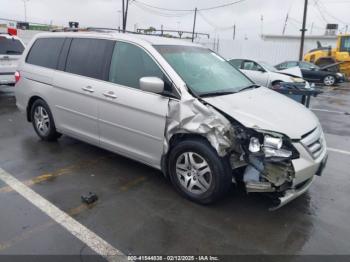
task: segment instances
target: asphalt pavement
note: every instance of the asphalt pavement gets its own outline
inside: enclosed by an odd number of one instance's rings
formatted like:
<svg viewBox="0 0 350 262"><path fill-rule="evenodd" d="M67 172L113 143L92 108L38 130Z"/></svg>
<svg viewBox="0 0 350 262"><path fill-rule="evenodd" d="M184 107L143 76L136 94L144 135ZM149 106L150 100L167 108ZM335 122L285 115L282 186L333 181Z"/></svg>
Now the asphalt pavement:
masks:
<svg viewBox="0 0 350 262"><path fill-rule="evenodd" d="M198 205L180 197L160 172L144 165L96 147L65 136L55 142L43 142L38 138L33 129L16 107L12 88L0 87L0 168L61 210L109 244L125 254L154 255L158 254L181 255L220 255L267 254L350 255L350 200L350 84L344 84L338 87L326 88L325 92L312 100L311 107L319 118L326 134L327 145L330 149L328 163L322 177L317 177L313 185L307 193L280 209L272 212L268 210L270 200L258 194L246 194L242 189L233 187L228 196L217 204L206 206ZM0 255L73 255L78 262L85 255L97 254L84 241L33 204L31 200L24 197L11 187L0 180ZM81 196L90 192L96 193L99 199L92 206L81 203Z"/></svg>

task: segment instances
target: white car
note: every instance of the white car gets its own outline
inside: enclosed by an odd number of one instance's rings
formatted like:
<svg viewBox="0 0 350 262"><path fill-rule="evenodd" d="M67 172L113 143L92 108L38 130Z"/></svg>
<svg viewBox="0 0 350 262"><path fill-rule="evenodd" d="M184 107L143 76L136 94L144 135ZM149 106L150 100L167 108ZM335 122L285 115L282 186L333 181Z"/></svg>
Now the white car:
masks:
<svg viewBox="0 0 350 262"><path fill-rule="evenodd" d="M308 88L310 87L309 83L302 78L302 74L299 68L297 67L279 71L271 65L265 62L257 62L252 60L244 59L232 59L228 62L241 71L257 84L263 86L270 88L277 84L281 82L288 82L305 83L305 87Z"/></svg>
<svg viewBox="0 0 350 262"><path fill-rule="evenodd" d="M15 73L17 69L17 64L19 59L24 51L25 47L22 41L16 36L12 36L6 33L0 33L0 85L15 85Z"/></svg>
<svg viewBox="0 0 350 262"><path fill-rule="evenodd" d="M37 35L31 42L20 61L15 91L18 108L25 113L40 138L48 141L57 139L62 134L68 135L144 163L162 171L172 182L175 188L184 196L199 203L211 203L225 194L233 182L242 177L235 172L242 172L247 192L274 193L277 207L281 206L304 193L310 186L315 176L321 174L327 159L327 149L322 129L317 117L308 109L290 99L267 88L258 86L214 52L197 44L154 36L140 36L124 34L82 33L47 33Z"/></svg>

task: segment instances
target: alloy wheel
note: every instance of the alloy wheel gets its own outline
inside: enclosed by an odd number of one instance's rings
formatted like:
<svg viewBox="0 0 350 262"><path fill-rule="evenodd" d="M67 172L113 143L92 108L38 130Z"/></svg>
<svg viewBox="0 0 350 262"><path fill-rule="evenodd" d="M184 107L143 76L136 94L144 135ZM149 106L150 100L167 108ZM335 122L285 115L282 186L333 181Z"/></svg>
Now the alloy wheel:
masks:
<svg viewBox="0 0 350 262"><path fill-rule="evenodd" d="M335 78L332 76L326 76L324 80L324 84L328 86L330 86L334 84L335 82Z"/></svg>
<svg viewBox="0 0 350 262"><path fill-rule="evenodd" d="M40 135L45 136L47 135L50 129L50 119L48 114L45 108L41 106L38 106L35 108L34 115L35 126Z"/></svg>
<svg viewBox="0 0 350 262"><path fill-rule="evenodd" d="M176 165L176 173L178 180L183 188L191 193L196 194L202 194L206 192L209 188L212 182L212 173L208 163L203 157L196 153L192 152L184 152L177 158Z"/></svg>

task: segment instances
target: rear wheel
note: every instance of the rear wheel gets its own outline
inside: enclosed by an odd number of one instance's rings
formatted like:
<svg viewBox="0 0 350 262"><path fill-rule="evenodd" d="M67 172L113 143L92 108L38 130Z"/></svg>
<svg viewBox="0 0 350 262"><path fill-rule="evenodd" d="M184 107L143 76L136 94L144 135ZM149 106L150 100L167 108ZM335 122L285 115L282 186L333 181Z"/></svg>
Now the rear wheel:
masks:
<svg viewBox="0 0 350 262"><path fill-rule="evenodd" d="M33 104L31 108L31 118L34 129L39 137L43 140L48 141L55 141L58 137L62 136L56 131L56 129L53 117L48 105L41 99L37 99Z"/></svg>
<svg viewBox="0 0 350 262"><path fill-rule="evenodd" d="M183 141L174 146L169 155L169 172L172 183L175 187L182 195L191 200L201 204L206 204L214 202L225 194L231 185L232 177L231 170L227 157L220 158L217 153L206 140L202 139L184 140Z"/></svg>
<svg viewBox="0 0 350 262"><path fill-rule="evenodd" d="M336 80L334 76L332 75L328 75L326 76L325 76L323 80L323 84L326 86L331 86L335 84L336 82Z"/></svg>

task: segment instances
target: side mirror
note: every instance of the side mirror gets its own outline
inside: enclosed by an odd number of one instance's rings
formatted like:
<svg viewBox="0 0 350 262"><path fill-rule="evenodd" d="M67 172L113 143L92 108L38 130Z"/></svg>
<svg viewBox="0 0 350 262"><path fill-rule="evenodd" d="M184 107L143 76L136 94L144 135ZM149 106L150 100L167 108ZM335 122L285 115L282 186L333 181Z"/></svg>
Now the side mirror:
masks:
<svg viewBox="0 0 350 262"><path fill-rule="evenodd" d="M316 70L316 67L310 67L311 70L314 71Z"/></svg>
<svg viewBox="0 0 350 262"><path fill-rule="evenodd" d="M150 92L155 93L162 93L164 90L164 81L157 77L141 77L139 81L140 88L141 90Z"/></svg>

